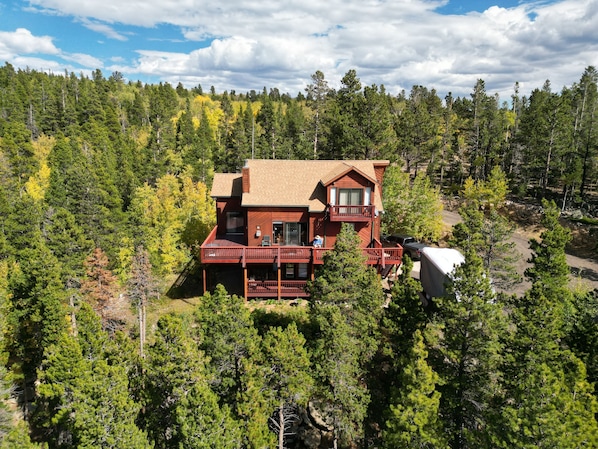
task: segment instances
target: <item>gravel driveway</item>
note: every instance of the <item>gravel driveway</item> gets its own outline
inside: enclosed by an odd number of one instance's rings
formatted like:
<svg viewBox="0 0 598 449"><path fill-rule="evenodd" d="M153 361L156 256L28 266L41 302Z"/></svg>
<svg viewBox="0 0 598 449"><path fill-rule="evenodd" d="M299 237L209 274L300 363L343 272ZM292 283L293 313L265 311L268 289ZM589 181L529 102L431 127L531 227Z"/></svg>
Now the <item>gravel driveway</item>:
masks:
<svg viewBox="0 0 598 449"><path fill-rule="evenodd" d="M590 290L594 289L598 289L598 263L593 259L586 259L567 254L567 261L570 267L572 275L572 286L576 286L580 283L585 288ZM523 275L525 269L530 265L527 261L531 256L531 252L529 248L529 241L532 236L525 233L523 231L517 230L513 235L511 240L515 243L516 249L521 255L517 268L519 273ZM450 228L462 219L457 212L443 210L443 219L448 228ZM524 293L531 285L526 279L523 282L512 289L510 291L519 295Z"/></svg>

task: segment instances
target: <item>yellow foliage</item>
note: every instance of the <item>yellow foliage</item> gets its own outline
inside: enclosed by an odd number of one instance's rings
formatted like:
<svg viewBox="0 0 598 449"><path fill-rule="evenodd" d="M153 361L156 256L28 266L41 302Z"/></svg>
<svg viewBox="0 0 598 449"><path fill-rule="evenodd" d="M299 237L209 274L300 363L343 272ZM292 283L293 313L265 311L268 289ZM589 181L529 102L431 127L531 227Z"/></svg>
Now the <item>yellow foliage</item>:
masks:
<svg viewBox="0 0 598 449"><path fill-rule="evenodd" d="M118 263L114 270L115 274L117 274L120 281L124 284L127 280L128 274L130 270L133 258L135 252L134 243L132 239L127 236L121 237L121 239L117 256L118 260Z"/></svg>
<svg viewBox="0 0 598 449"><path fill-rule="evenodd" d="M150 133L148 129L146 128L140 128L142 129L137 129L133 130L132 136L135 140L137 148L139 149L147 147L147 145L149 141Z"/></svg>
<svg viewBox="0 0 598 449"><path fill-rule="evenodd" d="M171 273L176 271L181 268L184 263L187 259L189 253L179 246L178 230L174 224L173 226L166 228L162 234L160 244L159 246L162 269L163 273Z"/></svg>
<svg viewBox="0 0 598 449"><path fill-rule="evenodd" d="M1 259L0 262L0 304L2 304L4 299L8 299L8 261L5 259Z"/></svg>
<svg viewBox="0 0 598 449"><path fill-rule="evenodd" d="M40 165L39 171L35 175L30 177L28 181L25 184L25 188L26 192L30 197L36 201L40 201L44 199L47 190L49 186L49 182L50 178L51 170L46 161L42 161Z"/></svg>
<svg viewBox="0 0 598 449"><path fill-rule="evenodd" d="M208 194L207 187L201 182L194 183L188 175L176 176L172 174L168 174L158 179L155 189L146 184L136 190L131 207L139 217L142 227L142 231L146 239L146 247L153 261L158 264L160 271L166 274L181 268L190 255L190 246L200 243L215 224L215 210L213 201ZM128 253L123 251L123 265Z"/></svg>
<svg viewBox="0 0 598 449"><path fill-rule="evenodd" d="M470 202L475 201L479 203L485 209L493 208L497 209L503 207L508 193L508 186L506 176L499 166L493 167L493 169L487 181L480 180L476 182L472 178L468 178L464 184L463 195L466 201Z"/></svg>
<svg viewBox="0 0 598 449"><path fill-rule="evenodd" d="M219 107L213 107L215 108L206 107L205 112L206 110L206 116L212 132L214 138L220 123L224 117L224 111Z"/></svg>
<svg viewBox="0 0 598 449"><path fill-rule="evenodd" d="M46 136L45 134L41 134L36 140L32 141L32 145L34 153L38 161L46 161L49 154L55 144L56 138L53 136Z"/></svg>

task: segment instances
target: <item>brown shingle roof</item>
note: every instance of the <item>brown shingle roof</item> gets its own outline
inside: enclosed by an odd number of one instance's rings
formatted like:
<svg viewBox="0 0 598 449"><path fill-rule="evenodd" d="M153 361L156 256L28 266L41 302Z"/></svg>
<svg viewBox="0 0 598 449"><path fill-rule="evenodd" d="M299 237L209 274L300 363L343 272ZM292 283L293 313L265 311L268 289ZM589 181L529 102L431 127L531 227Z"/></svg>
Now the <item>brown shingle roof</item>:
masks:
<svg viewBox="0 0 598 449"><path fill-rule="evenodd" d="M217 173L214 177L212 186L211 195L213 197L225 198L241 196L242 192L242 175L237 173Z"/></svg>
<svg viewBox="0 0 598 449"><path fill-rule="evenodd" d="M348 161L330 160L246 160L246 166L249 170L250 182L250 192L242 194L239 190L238 195L242 197L242 206L247 207L267 206L274 207L306 207L312 212L324 211L326 204L326 190L324 186L328 183L354 168L361 174L371 180L376 181L375 165L388 165L388 161L375 161L353 160ZM212 197L230 197L233 190L232 183L242 175L220 174L215 174L212 192ZM382 212L381 186L376 186L373 204Z"/></svg>

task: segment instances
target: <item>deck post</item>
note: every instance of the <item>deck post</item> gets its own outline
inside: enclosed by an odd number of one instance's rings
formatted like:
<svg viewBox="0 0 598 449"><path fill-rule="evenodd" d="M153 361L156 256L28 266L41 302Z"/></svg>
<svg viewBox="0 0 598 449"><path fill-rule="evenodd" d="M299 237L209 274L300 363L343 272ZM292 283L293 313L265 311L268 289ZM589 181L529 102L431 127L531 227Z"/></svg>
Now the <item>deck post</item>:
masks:
<svg viewBox="0 0 598 449"><path fill-rule="evenodd" d="M282 269L280 266L277 271L277 298L279 302L281 299L281 273Z"/></svg>
<svg viewBox="0 0 598 449"><path fill-rule="evenodd" d="M243 280L244 296L246 302L248 298L248 283L247 268L244 264L243 271Z"/></svg>

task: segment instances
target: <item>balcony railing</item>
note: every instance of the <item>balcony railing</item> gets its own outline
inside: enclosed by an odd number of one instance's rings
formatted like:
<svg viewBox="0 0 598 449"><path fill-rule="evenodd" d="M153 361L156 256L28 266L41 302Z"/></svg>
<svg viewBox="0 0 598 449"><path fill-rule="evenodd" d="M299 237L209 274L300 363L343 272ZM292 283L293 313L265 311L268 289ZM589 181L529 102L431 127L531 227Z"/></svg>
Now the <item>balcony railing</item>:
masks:
<svg viewBox="0 0 598 449"><path fill-rule="evenodd" d="M305 290L307 284L307 280L281 280L279 287L277 280L249 280L247 286L247 298L277 298L281 297L288 298L302 298L309 297L308 293Z"/></svg>
<svg viewBox="0 0 598 449"><path fill-rule="evenodd" d="M374 214L374 206L370 205L369 206L361 205L336 205L329 207L330 221L359 222L370 221Z"/></svg>
<svg viewBox="0 0 598 449"><path fill-rule="evenodd" d="M331 248L319 248L300 246L256 247L232 246L213 246L207 245L200 248L200 259L203 264L241 264L244 268L247 264L262 263L305 263L322 264L325 253L331 250ZM403 247L394 248L363 248L362 252L368 257L366 263L370 265L398 265L402 262Z"/></svg>

